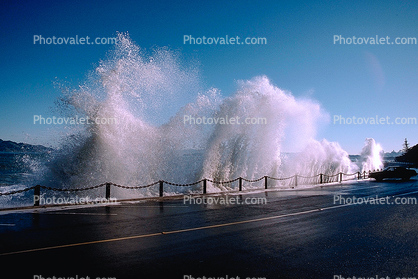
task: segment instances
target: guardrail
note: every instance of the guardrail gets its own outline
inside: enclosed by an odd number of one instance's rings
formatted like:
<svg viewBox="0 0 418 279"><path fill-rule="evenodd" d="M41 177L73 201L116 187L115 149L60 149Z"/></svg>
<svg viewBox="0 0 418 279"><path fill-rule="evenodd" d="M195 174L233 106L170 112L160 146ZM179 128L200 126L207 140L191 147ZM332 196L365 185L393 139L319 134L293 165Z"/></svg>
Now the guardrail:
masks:
<svg viewBox="0 0 418 279"><path fill-rule="evenodd" d="M297 185L318 184L323 184L335 182L339 182L356 179L366 179L366 172L364 171L363 173L359 172L351 174L346 174L341 172L333 175L320 174L313 176L304 176L296 174L292 176L284 178L276 178L268 176L264 176L258 179L252 180L240 177L227 181L217 181L209 179L202 179L193 183L185 184L179 184L161 180L147 185L139 186L125 186L109 182L104 183L94 186L83 188L57 188L39 185L19 190L2 193L0 195L1 196L11 195L28 191L34 190L34 206L39 206L40 204L41 189L53 191L68 192L74 192L90 190L98 188L105 187L105 199L110 200L111 186L127 189L141 189L159 185L159 197L164 197L164 184L180 187L188 187L197 185L201 183L202 185L202 194L207 194L207 182L220 185L233 183L238 181L238 191L242 191L243 187L243 181L253 183L264 180L264 189L268 189L268 180L282 181L289 180L288 186L292 188L299 186ZM350 177L352 179L343 179L343 176Z"/></svg>

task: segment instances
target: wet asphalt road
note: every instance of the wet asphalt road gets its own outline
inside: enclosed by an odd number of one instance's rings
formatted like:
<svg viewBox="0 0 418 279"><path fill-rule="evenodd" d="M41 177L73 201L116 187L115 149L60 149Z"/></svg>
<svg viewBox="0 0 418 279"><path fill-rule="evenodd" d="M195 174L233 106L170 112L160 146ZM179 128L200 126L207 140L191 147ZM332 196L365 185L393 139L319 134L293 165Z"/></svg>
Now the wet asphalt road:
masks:
<svg viewBox="0 0 418 279"><path fill-rule="evenodd" d="M0 213L0 263L3 275L7 269L8 278L83 278L180 278L185 279L209 277L238 278L314 278L383 277L387 278L418 277L418 205L380 204L366 204L343 206L333 201L338 194L345 198L354 197L389 198L389 202L395 202L395 198L418 198L418 180L406 182L389 182L379 183L366 181L297 191L264 192L227 196L242 201L249 197L265 198L267 204L217 205L195 205L184 203L182 199L159 202L126 203L103 207L73 208L64 210L52 209L36 211Z"/></svg>

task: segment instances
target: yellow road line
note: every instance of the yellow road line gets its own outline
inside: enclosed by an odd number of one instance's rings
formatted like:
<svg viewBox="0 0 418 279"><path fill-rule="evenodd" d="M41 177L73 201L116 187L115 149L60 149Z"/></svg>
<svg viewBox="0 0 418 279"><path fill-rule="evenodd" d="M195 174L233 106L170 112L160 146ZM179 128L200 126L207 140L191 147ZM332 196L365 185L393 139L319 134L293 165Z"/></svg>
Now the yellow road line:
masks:
<svg viewBox="0 0 418 279"><path fill-rule="evenodd" d="M19 254L49 250L80 246L101 243L120 241L150 237L161 235L164 235L180 233L194 231L208 229L224 227L242 224L262 221L282 218L287 217L300 215L307 214L324 210L333 209L350 205L348 204L343 205L333 206L329 207L298 212L281 215L272 216L240 221L233 222L213 225L176 230L165 232L152 233L148 234L108 239L94 241L84 242L54 246L24 250L4 253L0 254L0 256L3 256Z"/></svg>
<svg viewBox="0 0 418 279"><path fill-rule="evenodd" d="M20 254L24 253L42 251L56 249L71 247L101 243L117 241L126 240L132 239L149 237L159 235L161 235L161 233L154 233L150 234L140 235L125 237L101 240L93 241L76 243L63 245L54 246L39 248L32 249L19 251L4 253L0 254L0 256L12 255L16 254Z"/></svg>

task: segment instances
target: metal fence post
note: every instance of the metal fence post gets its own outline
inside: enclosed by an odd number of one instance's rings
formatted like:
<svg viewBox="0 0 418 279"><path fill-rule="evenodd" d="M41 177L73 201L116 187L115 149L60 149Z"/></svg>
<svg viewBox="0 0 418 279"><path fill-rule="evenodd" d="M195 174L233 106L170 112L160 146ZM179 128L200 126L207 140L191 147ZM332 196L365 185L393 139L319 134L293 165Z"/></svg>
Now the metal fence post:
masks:
<svg viewBox="0 0 418 279"><path fill-rule="evenodd" d="M161 180L159 182L159 197L163 197L163 191L164 193L163 186L164 182L165 181Z"/></svg>
<svg viewBox="0 0 418 279"><path fill-rule="evenodd" d="M36 185L34 189L34 206L39 206L40 204L40 185Z"/></svg>
<svg viewBox="0 0 418 279"><path fill-rule="evenodd" d="M205 179L201 180L203 181L203 194L206 194L207 190L206 186L207 188L207 180Z"/></svg>
<svg viewBox="0 0 418 279"><path fill-rule="evenodd" d="M295 186L294 184L295 188L298 184L298 178L297 174L294 175L295 179Z"/></svg>
<svg viewBox="0 0 418 279"><path fill-rule="evenodd" d="M324 174L320 173L320 184L323 184L323 175Z"/></svg>
<svg viewBox="0 0 418 279"><path fill-rule="evenodd" d="M340 182L339 180L340 184L342 181L342 173L340 171L339 175L340 179L339 178Z"/></svg>
<svg viewBox="0 0 418 279"><path fill-rule="evenodd" d="M264 176L264 180L265 188L266 190L268 188L268 184L267 181L268 177L266 176Z"/></svg>
<svg viewBox="0 0 418 279"><path fill-rule="evenodd" d="M239 177L239 191L242 191L242 177Z"/></svg>
<svg viewBox="0 0 418 279"><path fill-rule="evenodd" d="M106 186L105 199L110 200L110 191L111 185L110 183L106 183Z"/></svg>

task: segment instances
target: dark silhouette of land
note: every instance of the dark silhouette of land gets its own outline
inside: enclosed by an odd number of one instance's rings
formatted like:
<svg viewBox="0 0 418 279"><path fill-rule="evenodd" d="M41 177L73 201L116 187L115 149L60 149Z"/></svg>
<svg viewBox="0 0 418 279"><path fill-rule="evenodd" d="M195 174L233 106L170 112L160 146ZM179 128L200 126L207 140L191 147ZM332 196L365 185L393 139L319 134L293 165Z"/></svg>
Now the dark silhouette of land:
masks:
<svg viewBox="0 0 418 279"><path fill-rule="evenodd" d="M403 155L396 157L396 161L399 162L404 162L413 164L414 167L418 167L418 144L410 148L408 148L406 152Z"/></svg>
<svg viewBox="0 0 418 279"><path fill-rule="evenodd" d="M5 141L0 139L0 152L31 152L36 153L49 152L53 151L53 149L42 145L33 145L25 143L18 143L11 141Z"/></svg>

